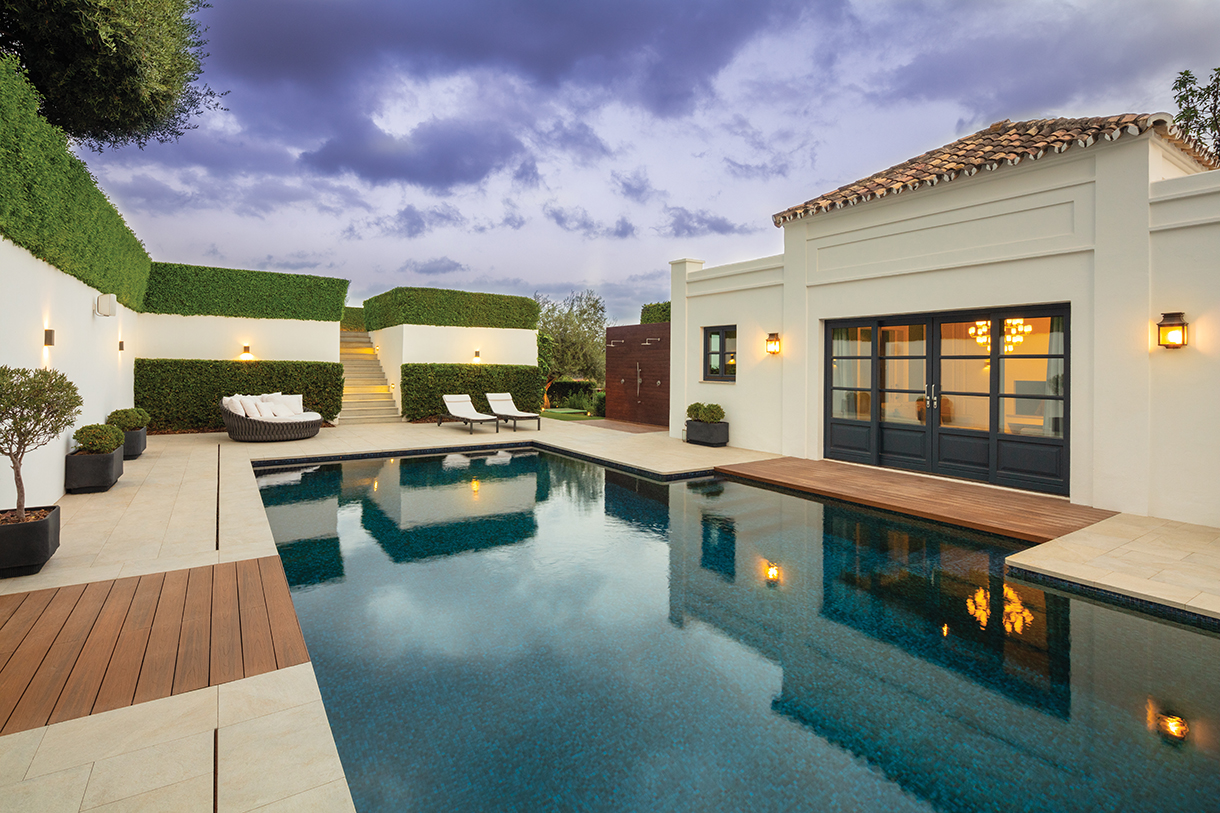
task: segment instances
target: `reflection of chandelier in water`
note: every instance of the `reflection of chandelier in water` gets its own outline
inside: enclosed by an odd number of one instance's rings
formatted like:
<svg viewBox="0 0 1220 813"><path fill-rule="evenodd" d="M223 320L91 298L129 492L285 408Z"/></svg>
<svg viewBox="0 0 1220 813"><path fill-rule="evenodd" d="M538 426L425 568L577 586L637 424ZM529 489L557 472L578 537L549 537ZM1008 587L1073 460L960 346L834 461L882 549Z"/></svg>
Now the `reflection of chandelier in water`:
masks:
<svg viewBox="0 0 1220 813"><path fill-rule="evenodd" d="M1026 324L1022 318L1009 318L1004 320L1003 340L1005 353L1013 353L1015 345L1023 343L1025 334L1032 332L1033 324ZM968 328L968 335L974 338L977 343L989 348L991 340L990 331L990 322L986 320L980 320Z"/></svg>
<svg viewBox="0 0 1220 813"><path fill-rule="evenodd" d="M1027 626L1033 625L1033 613L1024 606L1020 597L1012 587L1006 584L1003 589L1004 605L1002 622L1006 632L1021 635ZM978 621L981 629L985 629L991 615L990 604L990 592L980 586L972 596L966 599L967 612Z"/></svg>

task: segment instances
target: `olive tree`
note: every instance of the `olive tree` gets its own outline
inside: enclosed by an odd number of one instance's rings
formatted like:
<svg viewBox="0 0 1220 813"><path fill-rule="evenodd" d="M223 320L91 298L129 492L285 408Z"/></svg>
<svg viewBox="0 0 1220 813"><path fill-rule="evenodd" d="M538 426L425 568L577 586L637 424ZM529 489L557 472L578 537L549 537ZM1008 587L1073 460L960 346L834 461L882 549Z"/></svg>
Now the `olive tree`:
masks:
<svg viewBox="0 0 1220 813"><path fill-rule="evenodd" d="M0 0L0 52L16 54L30 81L42 96L41 114L70 137L98 151L133 143L143 147L149 140L174 141L194 125L189 120L209 108L218 108L221 94L195 84L202 71L203 44L200 25L190 16L208 5L202 0Z"/></svg>
<svg viewBox="0 0 1220 813"><path fill-rule="evenodd" d="M607 325L604 300L592 290L573 292L559 302L541 294L534 295L539 307L538 331L550 338L550 380L566 375L590 379L600 383L605 379L605 332Z"/></svg>
<svg viewBox="0 0 1220 813"><path fill-rule="evenodd" d="M1191 71L1185 70L1180 73L1173 86L1175 102L1179 109L1175 122L1184 134L1196 140L1212 152L1214 157L1220 149L1220 68L1214 68L1209 81L1206 85L1201 85Z"/></svg>
<svg viewBox="0 0 1220 813"><path fill-rule="evenodd" d="M12 368L0 365L0 452L9 458L13 470L16 489L16 521L25 522L25 490L21 472L23 459L27 452L47 444L71 426L79 415L83 402L75 385L61 372L51 369Z"/></svg>

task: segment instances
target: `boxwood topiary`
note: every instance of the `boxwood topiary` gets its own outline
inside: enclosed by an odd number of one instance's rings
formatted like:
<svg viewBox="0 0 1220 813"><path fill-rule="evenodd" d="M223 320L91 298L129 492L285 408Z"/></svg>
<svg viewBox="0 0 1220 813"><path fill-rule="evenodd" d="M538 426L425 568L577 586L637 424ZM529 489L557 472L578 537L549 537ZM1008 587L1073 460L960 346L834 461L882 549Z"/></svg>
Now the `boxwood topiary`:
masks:
<svg viewBox="0 0 1220 813"><path fill-rule="evenodd" d="M125 432L134 431L148 426L151 418L148 412L139 408L129 408L112 411L106 420L106 424L116 427Z"/></svg>
<svg viewBox="0 0 1220 813"><path fill-rule="evenodd" d="M541 407L543 378L537 366L521 365L466 364L402 364L401 374L402 414L408 420L432 419L444 413L443 394L469 394L476 409L485 413L490 412L485 393L506 392L511 394L517 409L528 412L538 412Z"/></svg>
<svg viewBox="0 0 1220 813"><path fill-rule="evenodd" d="M77 444L80 452L86 454L110 454L124 444L124 435L122 430L115 426L104 424L84 425L74 432L73 437Z"/></svg>
<svg viewBox="0 0 1220 813"><path fill-rule="evenodd" d="M725 413L722 407L716 404L706 404L699 402L693 402L687 408L687 418L694 421L706 423L717 423L723 420Z"/></svg>

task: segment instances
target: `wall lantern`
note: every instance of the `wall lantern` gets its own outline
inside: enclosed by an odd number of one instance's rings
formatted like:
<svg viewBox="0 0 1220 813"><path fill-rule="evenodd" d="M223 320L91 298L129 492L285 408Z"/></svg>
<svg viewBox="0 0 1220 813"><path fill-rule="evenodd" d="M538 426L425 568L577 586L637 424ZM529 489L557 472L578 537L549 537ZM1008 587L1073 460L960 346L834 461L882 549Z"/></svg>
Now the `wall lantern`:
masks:
<svg viewBox="0 0 1220 813"><path fill-rule="evenodd" d="M780 579L781 573L779 565L776 563L768 561L765 567L765 579L766 583L769 588L774 588L778 586Z"/></svg>
<svg viewBox="0 0 1220 813"><path fill-rule="evenodd" d="M1178 743L1184 742L1189 732L1189 727L1185 719L1180 716L1171 714L1158 714L1156 719L1158 732L1167 742Z"/></svg>
<svg viewBox="0 0 1220 813"><path fill-rule="evenodd" d="M251 346L247 344L243 346L243 351L240 357L240 360L245 361L249 361L255 359L251 352Z"/></svg>
<svg viewBox="0 0 1220 813"><path fill-rule="evenodd" d="M1169 348L1179 348L1187 345L1187 323L1184 319L1184 312L1162 313L1162 319L1158 324L1158 346Z"/></svg>
<svg viewBox="0 0 1220 813"><path fill-rule="evenodd" d="M477 364L481 363L480 350L476 349L474 352L474 357L471 363Z"/></svg>
<svg viewBox="0 0 1220 813"><path fill-rule="evenodd" d="M125 341L121 340L118 343L118 348L120 352L124 351L124 342Z"/></svg>
<svg viewBox="0 0 1220 813"><path fill-rule="evenodd" d="M52 329L44 329L44 347L50 347L55 345L55 331Z"/></svg>
<svg viewBox="0 0 1220 813"><path fill-rule="evenodd" d="M766 342L766 352L773 355L780 353L780 337L778 333L773 332L768 335Z"/></svg>

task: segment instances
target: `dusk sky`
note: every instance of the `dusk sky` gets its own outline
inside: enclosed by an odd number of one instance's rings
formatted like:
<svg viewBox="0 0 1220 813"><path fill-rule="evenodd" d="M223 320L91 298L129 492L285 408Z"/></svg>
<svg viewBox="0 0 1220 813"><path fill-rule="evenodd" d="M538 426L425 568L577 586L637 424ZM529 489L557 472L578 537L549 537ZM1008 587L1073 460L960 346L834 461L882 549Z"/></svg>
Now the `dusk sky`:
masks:
<svg viewBox="0 0 1220 813"><path fill-rule="evenodd" d="M1220 4L1214 0L791 2L787 0L499 0L216 0L197 17L208 29L203 81L226 95L227 112L209 113L177 143L81 154L155 260L337 276L352 280L349 305L401 284L556 297L589 287L601 294L618 324L638 322L640 304L669 299L669 260L692 256L716 265L782 252L782 235L770 215L1001 120L1175 110L1170 85L1187 68L1204 78L1220 63Z"/></svg>

